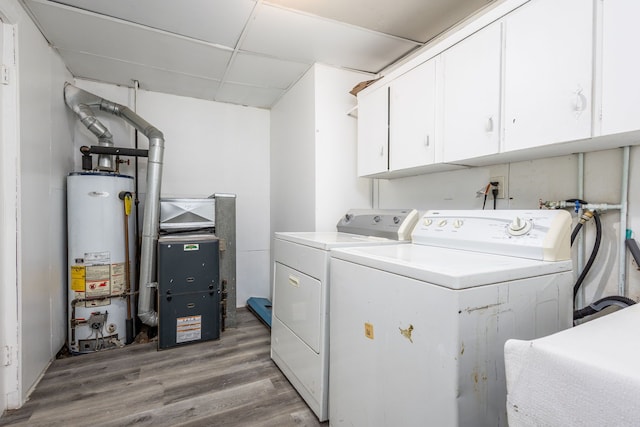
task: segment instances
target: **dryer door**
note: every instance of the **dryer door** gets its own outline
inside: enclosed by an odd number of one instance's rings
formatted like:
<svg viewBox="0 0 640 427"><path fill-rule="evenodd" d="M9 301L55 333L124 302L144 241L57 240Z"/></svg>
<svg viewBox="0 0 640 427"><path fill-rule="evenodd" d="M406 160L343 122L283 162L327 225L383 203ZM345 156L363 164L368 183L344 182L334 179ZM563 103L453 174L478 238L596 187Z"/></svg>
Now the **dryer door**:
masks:
<svg viewBox="0 0 640 427"><path fill-rule="evenodd" d="M320 344L321 298L321 284L318 280L276 261L275 266L274 301L273 309L275 316L289 328L301 339L317 353L319 353Z"/></svg>

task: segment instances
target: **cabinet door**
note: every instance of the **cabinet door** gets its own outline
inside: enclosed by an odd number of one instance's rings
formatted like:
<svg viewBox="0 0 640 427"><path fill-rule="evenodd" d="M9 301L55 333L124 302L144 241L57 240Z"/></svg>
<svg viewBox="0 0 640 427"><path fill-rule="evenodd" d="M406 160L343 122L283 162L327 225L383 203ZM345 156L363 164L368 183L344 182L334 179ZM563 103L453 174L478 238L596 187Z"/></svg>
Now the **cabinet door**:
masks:
<svg viewBox="0 0 640 427"><path fill-rule="evenodd" d="M505 83L504 88L505 110L505 132L504 149L508 151L591 137L592 94L593 2L582 0L536 0L530 2L508 15L505 20Z"/></svg>
<svg viewBox="0 0 640 427"><path fill-rule="evenodd" d="M495 153L499 151L501 60L501 23L495 23L486 27L442 53L443 75L443 121L443 134L442 138L444 162L454 162Z"/></svg>
<svg viewBox="0 0 640 427"><path fill-rule="evenodd" d="M392 82L390 91L389 116L389 170L398 170L431 164L434 162L435 144L435 116L436 94L436 60L432 59L409 71Z"/></svg>
<svg viewBox="0 0 640 427"><path fill-rule="evenodd" d="M640 74L640 57L629 49L634 41L640 40L640 26L637 21L640 14L640 2L631 0L605 0L603 4L603 12L602 105L602 135L640 129Z"/></svg>
<svg viewBox="0 0 640 427"><path fill-rule="evenodd" d="M365 176L388 171L388 109L389 103L388 94L389 86L384 86L364 95L358 95L358 176Z"/></svg>

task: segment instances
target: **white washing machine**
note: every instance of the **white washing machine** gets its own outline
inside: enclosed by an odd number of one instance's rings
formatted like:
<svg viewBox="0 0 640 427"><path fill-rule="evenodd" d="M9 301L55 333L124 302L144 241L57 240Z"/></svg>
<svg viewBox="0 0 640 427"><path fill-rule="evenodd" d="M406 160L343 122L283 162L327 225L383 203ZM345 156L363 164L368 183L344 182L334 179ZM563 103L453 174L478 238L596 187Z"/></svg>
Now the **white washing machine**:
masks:
<svg viewBox="0 0 640 427"><path fill-rule="evenodd" d="M329 334L328 302L329 296L329 252L332 248L360 246L377 246L410 242L411 232L420 215L414 210L351 210L337 223L337 232L307 232L275 233L274 244L274 276L272 304L271 357L321 421L325 421L328 416L328 376L329 354L328 350Z"/></svg>
<svg viewBox="0 0 640 427"><path fill-rule="evenodd" d="M569 212L547 210L505 211L427 211L415 227L410 245L399 245L336 249L331 251L330 336L330 425L335 426L473 426L506 426L506 391L503 346L508 338L530 339L550 334L572 326L572 287L573 277L570 249L571 218Z"/></svg>

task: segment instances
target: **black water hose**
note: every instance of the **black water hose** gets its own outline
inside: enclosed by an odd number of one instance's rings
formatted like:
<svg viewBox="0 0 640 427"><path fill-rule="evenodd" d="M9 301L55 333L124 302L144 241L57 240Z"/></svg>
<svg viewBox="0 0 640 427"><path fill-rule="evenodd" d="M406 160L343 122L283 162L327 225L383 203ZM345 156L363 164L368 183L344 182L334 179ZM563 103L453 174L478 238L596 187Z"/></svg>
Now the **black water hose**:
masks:
<svg viewBox="0 0 640 427"><path fill-rule="evenodd" d="M574 286L573 293L574 301L578 291L594 262L600 246L602 235L602 227L599 215L594 209L593 214L593 218L595 222L596 228L596 235L593 248L589 258L586 264L578 278Z"/></svg>
<svg viewBox="0 0 640 427"><path fill-rule="evenodd" d="M571 235L571 241L570 239L571 246L573 245L574 241L582 227L584 223L582 222L578 222L573 231Z"/></svg>
<svg viewBox="0 0 640 427"><path fill-rule="evenodd" d="M586 211L572 232L571 237L571 245L573 245L575 239L586 222L593 216L596 227L596 235L593 248L587 263L578 278L574 286L574 301L578 291L594 262L600 246L602 237L602 226L599 214L595 211ZM600 299L586 307L574 311L573 316L573 321L595 314L608 307L615 305L624 308L636 304L635 300L622 296L609 296ZM574 202L582 204L588 203L578 199L571 199L566 202Z"/></svg>
<svg viewBox="0 0 640 427"><path fill-rule="evenodd" d="M578 310L575 310L573 314L573 319L578 320L591 315L595 314L608 307L614 305L624 308L636 304L636 302L629 298L621 296L608 296L610 297L605 297L593 303L588 306Z"/></svg>
<svg viewBox="0 0 640 427"><path fill-rule="evenodd" d="M592 216L591 211L585 211L576 226L572 232L570 243L572 247L575 239L585 223L590 220ZM582 205L589 203L584 200L578 199L567 199L566 202L572 203L576 203L576 213Z"/></svg>

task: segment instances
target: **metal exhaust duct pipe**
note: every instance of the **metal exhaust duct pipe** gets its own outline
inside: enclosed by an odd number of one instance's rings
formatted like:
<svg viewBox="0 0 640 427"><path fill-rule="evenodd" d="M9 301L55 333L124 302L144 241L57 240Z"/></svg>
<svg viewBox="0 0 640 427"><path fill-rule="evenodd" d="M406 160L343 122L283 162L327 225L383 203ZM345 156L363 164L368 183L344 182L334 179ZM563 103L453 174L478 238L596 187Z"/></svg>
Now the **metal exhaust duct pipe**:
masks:
<svg viewBox="0 0 640 427"><path fill-rule="evenodd" d="M94 116L93 112L89 106L85 104L78 104L71 108L78 116L83 125L97 137L99 146L110 147L114 146L112 135L106 127ZM98 170L107 171L114 171L114 161L112 155L104 155L100 154L98 160Z"/></svg>
<svg viewBox="0 0 640 427"><path fill-rule="evenodd" d="M105 139L104 145L109 142L113 145L112 137L108 130L98 120L93 113L92 107L110 113L123 119L148 138L149 142L147 173L147 193L143 219L139 284L138 316L142 322L150 326L156 326L158 322L158 315L154 308L153 290L155 286L154 268L155 264L155 250L158 238L160 187L164 146L164 138L162 132L147 122L127 107L109 101L74 86L69 83L65 83L64 90L64 96L67 106L77 114L83 124L100 139Z"/></svg>

